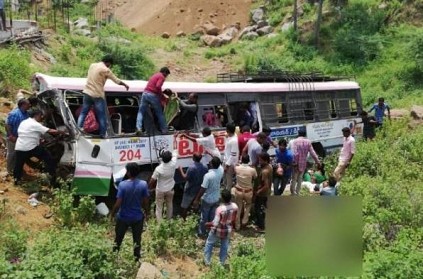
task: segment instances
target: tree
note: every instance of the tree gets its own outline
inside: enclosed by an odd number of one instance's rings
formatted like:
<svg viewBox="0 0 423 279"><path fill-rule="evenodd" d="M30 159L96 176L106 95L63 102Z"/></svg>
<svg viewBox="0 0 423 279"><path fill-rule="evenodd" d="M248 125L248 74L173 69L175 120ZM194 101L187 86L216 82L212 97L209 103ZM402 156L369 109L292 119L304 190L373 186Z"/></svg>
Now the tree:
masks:
<svg viewBox="0 0 423 279"><path fill-rule="evenodd" d="M298 0L294 0L294 8L293 15L294 31L297 31L297 26L298 16L297 12L298 4Z"/></svg>
<svg viewBox="0 0 423 279"><path fill-rule="evenodd" d="M325 0L319 0L319 3L317 17L315 27L314 42L315 40L315 47L318 48L320 43L320 27L322 19L323 1Z"/></svg>

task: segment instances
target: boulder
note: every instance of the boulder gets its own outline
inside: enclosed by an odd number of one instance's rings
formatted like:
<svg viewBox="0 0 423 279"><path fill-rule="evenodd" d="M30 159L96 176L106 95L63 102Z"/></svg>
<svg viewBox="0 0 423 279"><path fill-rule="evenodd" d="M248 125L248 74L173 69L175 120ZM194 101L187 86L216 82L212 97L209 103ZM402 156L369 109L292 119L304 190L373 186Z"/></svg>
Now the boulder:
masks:
<svg viewBox="0 0 423 279"><path fill-rule="evenodd" d="M253 21L253 22L257 23L265 18L265 13L264 8L260 7L260 8L255 9L251 11L251 17Z"/></svg>
<svg viewBox="0 0 423 279"><path fill-rule="evenodd" d="M86 29L75 29L74 32L76 34L84 36L91 36L91 31Z"/></svg>
<svg viewBox="0 0 423 279"><path fill-rule="evenodd" d="M251 32L249 32L243 35L242 38L242 39L247 40L253 40L257 38L258 37L259 37L258 33L253 31Z"/></svg>
<svg viewBox="0 0 423 279"><path fill-rule="evenodd" d="M226 29L221 33L221 35L225 35L229 36L233 38L236 36L239 31L236 27L230 27Z"/></svg>
<svg viewBox="0 0 423 279"><path fill-rule="evenodd" d="M410 113L408 110L404 109L392 109L390 112L391 118L393 119L397 119L401 118L408 117Z"/></svg>
<svg viewBox="0 0 423 279"><path fill-rule="evenodd" d="M265 26L265 27L260 28L256 30L257 34L261 36L269 34L273 32L273 27L269 26Z"/></svg>
<svg viewBox="0 0 423 279"><path fill-rule="evenodd" d="M219 44L222 45L227 44L231 42L232 41L234 37L227 34L221 34L217 36L221 43Z"/></svg>
<svg viewBox="0 0 423 279"><path fill-rule="evenodd" d="M256 30L257 28L257 26L253 25L255 26L248 26L243 29L239 34L239 38L241 38L246 34L250 32L252 32Z"/></svg>
<svg viewBox="0 0 423 279"><path fill-rule="evenodd" d="M201 38L201 39L207 46L214 47L218 47L222 44L221 39L216 36L210 35L203 35Z"/></svg>
<svg viewBox="0 0 423 279"><path fill-rule="evenodd" d="M204 29L206 34L209 35L217 36L219 34L220 30L218 27L211 23L208 23L208 22L202 25L204 26L202 26Z"/></svg>
<svg viewBox="0 0 423 279"><path fill-rule="evenodd" d="M423 119L423 107L421 106L413 105L411 109L410 115L413 119L418 120Z"/></svg>
<svg viewBox="0 0 423 279"><path fill-rule="evenodd" d="M161 36L161 37L166 39L170 37L170 34L167 32L163 32Z"/></svg>
<svg viewBox="0 0 423 279"><path fill-rule="evenodd" d="M78 18L78 20L74 21L73 24L76 29L89 29L89 25L88 20L87 18Z"/></svg>
<svg viewBox="0 0 423 279"><path fill-rule="evenodd" d="M257 28L261 28L267 26L268 26L268 22L266 20L262 20L258 22L257 23Z"/></svg>
<svg viewBox="0 0 423 279"><path fill-rule="evenodd" d="M136 279L159 279L163 278L163 276L158 268L151 264L146 262L143 262L140 267L137 274Z"/></svg>
<svg viewBox="0 0 423 279"><path fill-rule="evenodd" d="M287 22L282 25L281 30L283 32L285 32L292 28L294 24L293 22Z"/></svg>
<svg viewBox="0 0 423 279"><path fill-rule="evenodd" d="M183 31L180 31L176 33L176 36L179 37L185 37L186 35L187 34Z"/></svg>

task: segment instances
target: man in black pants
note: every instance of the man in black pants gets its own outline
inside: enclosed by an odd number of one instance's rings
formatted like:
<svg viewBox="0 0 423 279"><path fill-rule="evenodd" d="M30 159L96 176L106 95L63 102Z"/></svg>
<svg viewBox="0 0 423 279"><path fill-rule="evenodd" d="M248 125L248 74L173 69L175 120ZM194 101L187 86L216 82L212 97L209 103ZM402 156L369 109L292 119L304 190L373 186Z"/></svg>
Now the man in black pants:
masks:
<svg viewBox="0 0 423 279"><path fill-rule="evenodd" d="M56 163L48 152L41 146L39 144L41 136L47 133L54 135L65 135L65 132L49 128L44 126L40 123L43 118L43 113L39 110L33 110L30 114L29 118L21 122L18 129L18 136L15 147L16 157L16 162L14 170L14 179L15 185L19 184L21 180L23 172L23 168L25 161L32 157L36 157L46 163L47 170L51 177L50 185L55 185L56 175Z"/></svg>
<svg viewBox="0 0 423 279"><path fill-rule="evenodd" d="M137 262L141 256L141 236L143 229L143 224L145 216L148 212L148 199L149 195L147 182L136 178L140 172L137 163L129 163L126 165L127 175L128 179L121 182L118 188L117 199L111 213L112 220L117 210L119 209L116 220L114 251L119 251L125 234L128 228L131 227L134 245L134 257Z"/></svg>

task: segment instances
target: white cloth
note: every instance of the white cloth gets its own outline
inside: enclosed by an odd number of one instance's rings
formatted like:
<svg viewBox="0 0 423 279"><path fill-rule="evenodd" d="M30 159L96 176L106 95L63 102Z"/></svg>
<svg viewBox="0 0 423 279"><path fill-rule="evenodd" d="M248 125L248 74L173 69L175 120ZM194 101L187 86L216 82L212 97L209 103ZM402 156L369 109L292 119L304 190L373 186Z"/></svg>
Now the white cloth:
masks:
<svg viewBox="0 0 423 279"><path fill-rule="evenodd" d="M16 143L15 150L22 151L28 151L33 149L39 145L41 136L46 133L49 129L38 122L32 118L28 118L20 123L18 130L18 138Z"/></svg>
<svg viewBox="0 0 423 279"><path fill-rule="evenodd" d="M225 143L224 157L224 161L225 165L230 166L234 166L238 163L239 153L238 139L237 135L233 135L233 136L228 138L226 144Z"/></svg>
<svg viewBox="0 0 423 279"><path fill-rule="evenodd" d="M221 156L219 151L216 146L215 141L213 134L210 135L205 137L201 137L196 139L197 143L203 146L204 151L203 160L202 160L206 165L212 158L212 157L213 156L220 157ZM210 155L206 153L206 151L211 154L213 155L211 156Z"/></svg>
<svg viewBox="0 0 423 279"><path fill-rule="evenodd" d="M156 190L160 192L164 192L171 191L173 188L175 184L174 176L176 167L177 157L177 150L174 150L172 154L172 160L167 163L162 163L156 167L153 173L152 178L158 181L157 182Z"/></svg>

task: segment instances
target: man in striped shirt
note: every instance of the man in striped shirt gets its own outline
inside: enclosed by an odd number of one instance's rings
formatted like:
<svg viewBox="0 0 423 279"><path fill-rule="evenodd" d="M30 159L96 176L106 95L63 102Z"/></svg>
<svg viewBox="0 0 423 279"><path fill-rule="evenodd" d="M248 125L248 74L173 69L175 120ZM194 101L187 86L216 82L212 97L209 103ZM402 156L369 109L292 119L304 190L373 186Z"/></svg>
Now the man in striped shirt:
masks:
<svg viewBox="0 0 423 279"><path fill-rule="evenodd" d="M302 129L298 131L298 137L291 142L291 149L293 153L294 157L293 172L290 187L291 195L298 195L301 189L301 185L303 180L304 173L306 169L307 159L309 152L312 157L317 165L320 165L320 161L314 149L310 140L306 138L306 130Z"/></svg>
<svg viewBox="0 0 423 279"><path fill-rule="evenodd" d="M235 224L238 208L236 204L231 201L231 193L226 189L224 189L221 194L223 202L216 210L215 216L212 222L206 223L206 227L210 228L210 232L206 241L204 253L205 259L205 264L210 266L212 251L215 243L219 240L221 244L220 249L219 257L221 265L224 265L227 257L229 245L230 237L233 231Z"/></svg>

